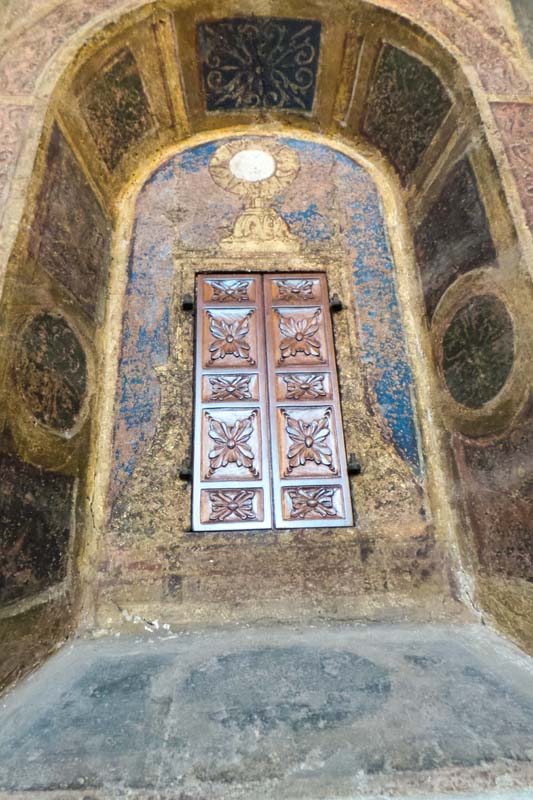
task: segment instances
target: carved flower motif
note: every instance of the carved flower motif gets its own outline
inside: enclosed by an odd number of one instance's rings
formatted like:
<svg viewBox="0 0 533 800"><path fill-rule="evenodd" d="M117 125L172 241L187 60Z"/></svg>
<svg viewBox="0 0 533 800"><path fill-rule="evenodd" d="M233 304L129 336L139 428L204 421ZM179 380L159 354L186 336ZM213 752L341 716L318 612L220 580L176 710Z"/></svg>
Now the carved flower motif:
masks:
<svg viewBox="0 0 533 800"><path fill-rule="evenodd" d="M226 377L219 376L209 378L211 389L211 401L232 400L238 400L251 399L250 386L250 376L234 376Z"/></svg>
<svg viewBox="0 0 533 800"><path fill-rule="evenodd" d="M209 282L213 290L212 300L216 302L227 302L231 301L244 302L248 300L248 289L250 281L246 280L230 281L213 281Z"/></svg>
<svg viewBox="0 0 533 800"><path fill-rule="evenodd" d="M298 353L303 353L309 356L320 357L320 349L321 345L319 339L315 337L319 330L319 323L320 309L318 309L310 316L303 316L299 318L287 316L278 311L277 312L279 319L279 329L283 337L280 343L281 354L283 359L294 356Z"/></svg>
<svg viewBox="0 0 533 800"><path fill-rule="evenodd" d="M209 437L215 442L215 446L208 454L210 462L209 474L210 478L217 469L225 467L230 463L249 469L253 475L257 477L257 471L253 466L254 454L248 443L254 431L253 424L256 412L252 412L248 417L236 420L232 425L207 414L209 421Z"/></svg>
<svg viewBox="0 0 533 800"><path fill-rule="evenodd" d="M295 419L286 414L286 432L293 443L290 447L287 454L289 464L288 473L298 466L302 466L308 461L312 461L318 465L325 465L334 472L332 451L325 441L330 436L330 411L328 410L324 416L309 423Z"/></svg>
<svg viewBox="0 0 533 800"><path fill-rule="evenodd" d="M223 360L227 356L231 356L235 358L241 358L253 364L254 360L249 357L250 346L246 339L249 332L249 320L253 312L249 312L244 316L234 319L228 319L221 317L215 316L208 311L208 316L210 320L210 332L214 339L210 346L209 350L211 354L211 362L219 359Z"/></svg>
<svg viewBox="0 0 533 800"><path fill-rule="evenodd" d="M326 397L326 393L324 386L324 375L292 375L284 376L283 379L287 388L286 390L287 398L296 400L308 398Z"/></svg>
<svg viewBox="0 0 533 800"><path fill-rule="evenodd" d="M318 488L299 488L288 490L292 506L291 517L301 519L311 516L324 518L337 516L336 510L334 509L333 504L335 489Z"/></svg>
<svg viewBox="0 0 533 800"><path fill-rule="evenodd" d="M209 500L211 505L210 520L222 522L236 520L242 521L255 519L256 515L253 508L253 501L255 492L252 490L221 490L221 491L209 491Z"/></svg>
<svg viewBox="0 0 533 800"><path fill-rule="evenodd" d="M277 280L276 285L278 290L279 298L282 300L313 300L313 290L314 282L311 280L293 280L287 279L285 280Z"/></svg>

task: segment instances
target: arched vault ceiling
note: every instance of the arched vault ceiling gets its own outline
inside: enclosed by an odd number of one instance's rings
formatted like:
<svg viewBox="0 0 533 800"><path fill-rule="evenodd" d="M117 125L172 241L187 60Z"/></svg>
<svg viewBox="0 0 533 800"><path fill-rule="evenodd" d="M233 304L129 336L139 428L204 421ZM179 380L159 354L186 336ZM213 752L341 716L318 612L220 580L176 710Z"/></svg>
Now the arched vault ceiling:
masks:
<svg viewBox="0 0 533 800"><path fill-rule="evenodd" d="M28 481L42 480L32 468L59 475L57 493L70 498L71 479L80 475L94 493L78 497L88 521L80 572L96 558L104 514L105 473L100 456L108 458L115 338L120 325L121 288L129 246L128 216L143 180L176 151L229 135L259 133L323 140L365 163L378 178L405 283L400 295L429 365L432 346L440 372L427 391L435 395L459 473L474 487L466 497L475 523L486 511L474 509L476 497L492 510L490 484L484 496L476 487L492 457L515 469L513 443L496 442L488 455L482 436L506 434L525 406L520 426L530 436L530 406L526 406L531 358L530 284L524 280L532 244L525 222L533 223L533 73L506 0L488 3L484 0L223 0L160 0L149 4L132 0L7 0L0 13L5 35L0 64L0 202L3 206L0 275L11 258L0 341L10 352L1 364L7 474L16 476L15 454ZM39 407L33 418L20 401L21 391L34 400L33 386L10 367L15 349L49 333L83 349L85 370L75 375L74 418ZM431 479L443 535L456 524L443 489L448 467L441 466ZM472 373L462 352L498 369L488 378L480 368L474 376L484 392L481 409L472 396ZM490 533L490 519L478 536L486 535L498 580L500 530ZM508 564L511 574L522 555L522 516L516 520L515 552ZM42 362L26 360L38 379L55 365L53 351ZM523 518L531 519L527 482L523 483ZM498 525L507 525L506 508L496 506ZM430 386L430 372L423 366L418 386ZM428 431L432 454L440 453Z"/></svg>
<svg viewBox="0 0 533 800"><path fill-rule="evenodd" d="M527 94L529 81L517 56L518 37L513 25L510 10L505 3L489 4L476 0L447 0L441 4L424 0L381 0L373 5L389 9L415 22L458 50L474 67L489 92L508 95ZM60 48L82 28L95 26L103 16L115 17L148 4L141 0L58 0L6 0L1 13L5 54L0 61L0 74L9 81L3 83L5 94L31 94L41 73ZM16 40L19 44L16 51L8 46ZM341 3L348 12L353 4ZM28 59L28 50L31 46L33 58Z"/></svg>
<svg viewBox="0 0 533 800"><path fill-rule="evenodd" d="M8 216L1 254L3 263L11 249L40 131L50 94L49 119L58 109L62 128L73 142L103 203L107 204L145 157L195 132L243 124L251 121L251 113L204 97L206 76L196 44L201 34L198 26L210 20L261 15L262 10L251 0L240 3L178 2L143 3L133 0L52 0L22 4L8 1L2 12L5 32L0 64L0 158L0 200L6 204L18 163L17 190ZM394 166L412 201L414 216L422 217L424 209L416 208L434 165L443 154L455 161L478 124L472 88L489 129L500 129L530 223L533 219L533 205L525 165L533 164L529 134L533 118L527 98L532 98L532 70L507 3L486 4L476 0L381 0L374 2L302 3L270 2L268 16L313 20L321 23L320 48L312 109L309 94L302 107L266 108L253 121L272 121L367 141L376 157L381 153ZM412 152L390 152L399 140L388 121L370 120L365 101L376 103L376 93L391 80L390 66L399 70L398 83L405 83L405 75L427 95L413 111L412 97L396 97L397 107L389 110L394 115L411 107L412 115L420 117L418 131L406 137ZM445 99L428 98L423 65L430 65L452 103L448 114ZM113 117L113 92L125 95L127 124L118 133L108 121ZM387 59L387 44L420 60L418 75L397 58ZM103 90L109 114L93 98ZM409 135L411 119L400 119ZM419 141L423 129L428 141ZM25 143L28 126L32 132Z"/></svg>

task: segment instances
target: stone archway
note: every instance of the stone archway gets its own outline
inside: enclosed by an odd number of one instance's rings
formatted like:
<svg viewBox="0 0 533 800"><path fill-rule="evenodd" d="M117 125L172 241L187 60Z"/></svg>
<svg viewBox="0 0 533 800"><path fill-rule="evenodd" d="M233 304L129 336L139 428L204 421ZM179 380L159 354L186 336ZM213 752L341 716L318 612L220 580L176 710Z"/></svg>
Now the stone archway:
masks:
<svg viewBox="0 0 533 800"><path fill-rule="evenodd" d="M3 339L9 351L23 352L28 322L46 316L50 327L58 317L75 347L83 347L87 364L85 403L72 406L71 382L62 380L57 354L47 348L34 368L34 382L46 381L49 408L58 395L72 412L67 424L53 425L49 409L40 421L31 390L21 403L13 357L6 353L3 381L6 414L3 437L6 481L29 480L37 497L50 497L56 481L63 487L62 516L42 522L53 542L68 529L69 505L76 496L76 535L71 532L71 555L38 591L15 587L7 612L8 626L30 618L29 650L33 650L35 627L50 619L49 632L42 636L44 650L69 624L71 607L79 611L80 587L91 587L98 556L96 541L104 526L105 461L109 459L109 440L99 434L103 422L111 420L113 399L106 379L117 360L117 340L108 336L119 324L120 309L105 299L122 291L132 217L124 212L133 203L139 180L189 137L211 138L215 131L268 133L286 126L330 136L339 148L350 146L389 181L389 230L401 262L411 264L410 285L416 283L412 243L414 238L424 296L413 309L406 295L403 299L412 318L411 343L430 357L430 337L441 366L432 405L421 402L435 457L443 461L434 482L445 502L436 504L436 525L448 542L454 565L462 548L464 568L455 569L459 596L476 598L516 635L528 641L529 633L512 610L500 611L514 597L527 606L530 588L522 572L515 582L516 552L524 552L524 528L518 519L504 570L498 565L498 527L505 515L491 483L494 469L485 462L503 450L513 460L513 424L528 438L526 373L530 362L529 327L523 298L532 296L521 248L526 239L498 149L488 146L483 93L474 80L475 95L455 57L429 34L390 12L364 2L326 17L321 5L291 3L291 13L273 8L270 22L249 21L252 37L265 41L267 24L283 28L294 52L288 68L298 89L294 63L304 36L315 50L303 94L293 89L283 101L218 93L213 61L218 45L254 12L254 4L243 4L236 17L222 15L207 4L188 7L179 4L142 6L102 29L73 58L50 98L23 221L11 255L4 296ZM490 295L505 303L513 319L515 359L502 386L478 410L456 402L450 390L442 345L457 312L480 296ZM476 481L485 487L487 513L498 521L487 549L482 538L490 523L473 505ZM465 479L465 503L449 503L454 474L451 451ZM527 480L516 485L527 518ZM84 593L86 622L92 619L90 588ZM21 659L17 651L7 669L15 672ZM27 556L25 569L32 570L32 557ZM504 323L488 321L498 331ZM421 389L431 395L424 378ZM424 333L431 320L431 337ZM492 350L482 356L490 363Z"/></svg>
<svg viewBox="0 0 533 800"><path fill-rule="evenodd" d="M402 260L401 237L393 244L380 209L382 202L391 217L397 205L394 195L381 177L379 192L367 169L353 161L352 150L307 133L305 138L257 135L250 137L257 147L282 146L295 153L299 175L292 190L276 192L276 202L289 226L297 252L291 255L263 249L260 242L252 242L243 253L218 251L218 245L241 203L216 186L209 174L210 157L227 143L245 146L250 135L228 138L211 137L163 162L141 186L133 216L125 224L134 234L133 244L117 275L126 287L114 293L123 324L119 360L110 364L108 396L117 385L114 413L101 440L102 454L110 454L111 526L102 543L100 619L115 619L118 611L141 602L136 615L150 618L163 597L165 619L234 617L233 603L246 616L294 613L297 604L302 615L328 607L331 613L345 615L368 605L366 595L404 606L447 602L442 570L448 546L430 522L440 511L430 511L426 493L437 506L438 456L431 455L422 465L418 437L423 435L425 451L434 453L433 431L416 423L415 396L430 397L427 365L406 353L403 325L426 347L411 310L421 303L409 259ZM193 338L190 313L181 309L181 297L194 295L195 272L303 271L324 270L332 294L342 297L345 308L335 325L347 451L357 451L365 465L364 475L352 482L357 520L356 528L292 538L294 545L271 530L254 543L247 536L190 536L191 496L186 484L176 480L177 469L190 453L192 438ZM107 339L114 341L121 330L118 313ZM136 586L142 587L144 600L135 600ZM420 565L410 574L415 550ZM263 584L260 598L255 591L258 580ZM415 392L410 365L417 375ZM361 548L368 550L361 562ZM398 292L404 304L402 315Z"/></svg>

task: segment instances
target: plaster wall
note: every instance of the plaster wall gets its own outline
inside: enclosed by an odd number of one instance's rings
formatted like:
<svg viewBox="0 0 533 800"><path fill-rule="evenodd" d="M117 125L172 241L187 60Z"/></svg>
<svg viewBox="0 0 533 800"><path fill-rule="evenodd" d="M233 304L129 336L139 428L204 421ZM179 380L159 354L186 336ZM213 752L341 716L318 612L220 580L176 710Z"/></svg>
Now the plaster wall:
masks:
<svg viewBox="0 0 533 800"><path fill-rule="evenodd" d="M313 96L294 93L280 103L263 96L258 104L238 92L224 107L206 90L211 46L205 36L197 47L196 25L265 10L247 2L223 11L210 5L107 3L34 3L18 21L10 4L4 6L4 51L0 58L2 138L0 188L5 201L0 255L5 276L2 323L2 408L3 498L12 497L14 484L24 488L19 505L5 501L2 518L8 553L24 553L16 568L4 568L11 599L3 610L9 676L38 658L80 618L89 626L95 624L95 574L101 569L112 451L116 368L120 358L120 332L135 198L145 178L191 136L205 137L297 129L299 135L330 136L338 150L353 147L380 183L394 262L404 275L398 288L412 366L435 364L418 378L419 425L429 449L425 464L436 471L427 489L439 548L433 575L439 574L437 598L448 582L442 577L452 565L451 592L528 646L532 639L526 616L531 603L529 463L526 454L531 363L531 140L531 64L507 2L489 9L471 0L432 3L404 0L339 7L337 15L320 3L268 8L274 20L291 12L294 24L321 23L320 46L312 72ZM52 511L40 509L44 541L69 552L50 561L49 580L36 577L35 527L21 521L35 519L42 490L65 486ZM180 560L167 542L143 563L155 563L159 589L180 600ZM387 564L378 581L404 563L410 565L397 584L407 588L415 562L429 553L403 546L370 557ZM365 537L356 537L339 561L360 566L345 584L362 586L373 570ZM404 452L381 408L375 383L370 389L376 431L405 470ZM483 316L480 338L471 334L480 313L476 298L489 296L496 313ZM290 223L304 232L300 206L293 197L285 209ZM449 369L450 354L443 345L463 325L455 352L459 368ZM478 407L456 400L481 391L488 400ZM483 367L470 377L465 365L473 356ZM60 356L66 341L73 360L66 367ZM137 600L146 610L154 596L151 589ZM177 209L170 204L171 224L179 228ZM321 574L339 574L338 559ZM209 570L211 554L206 550L201 574ZM142 234L135 230L134 256ZM402 343L399 328L389 340ZM321 230L318 219L308 229Z"/></svg>
<svg viewBox="0 0 533 800"><path fill-rule="evenodd" d="M136 208L123 319L121 352L118 371L110 490L112 509L101 568L100 624L117 619L117 607L130 615L132 604L147 617L157 611L165 620L218 619L236 616L363 613L370 605L407 606L423 602L440 613L450 594L446 576L450 566L445 543L435 533L425 489L425 471L415 407L415 389L397 290L395 268L377 188L368 173L345 155L322 144L291 138L244 137L217 140L186 150L159 168L141 190ZM348 452L356 453L365 468L351 483L357 525L352 529L214 535L191 533L191 499L189 487L177 478L177 468L191 452L199 458L199 445L192 434L193 340L190 315L179 307L182 295L194 292L195 271L300 270L325 270L332 294L342 297L345 309L335 316L335 341L343 402L344 433ZM241 200L216 185L209 172L210 159L228 140L241 147L283 145L296 154L300 166L294 183L275 198L276 206L302 250L296 259L259 250L230 258L217 249L240 212Z"/></svg>

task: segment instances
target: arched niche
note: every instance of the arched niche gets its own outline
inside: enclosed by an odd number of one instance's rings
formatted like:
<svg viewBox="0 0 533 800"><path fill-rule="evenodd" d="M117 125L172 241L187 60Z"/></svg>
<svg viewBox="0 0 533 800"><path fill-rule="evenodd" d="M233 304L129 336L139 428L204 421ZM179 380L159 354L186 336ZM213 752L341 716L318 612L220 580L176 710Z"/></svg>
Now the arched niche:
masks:
<svg viewBox="0 0 533 800"><path fill-rule="evenodd" d="M276 596L288 596L309 613L301 583L302 570L315 585L312 603L336 602L340 610L365 601L363 590L354 588L362 580L370 593L379 593L387 582L392 595L410 601L401 577L412 563L413 549L426 550L413 579L429 604L447 594L441 573L446 545L433 528L436 477L440 464L431 456L424 464L421 436L434 451L433 432L418 417L416 395L430 399L428 360L409 357L405 328L422 352L429 346L412 312L421 302L405 231L385 223L402 212L382 175L350 149L315 135L265 134L260 130L232 137L204 136L193 147L186 146L143 179L124 207L124 238L133 237L116 275L121 287L113 291L113 340L120 339L119 357L109 362L107 395L115 394L114 417L108 420L108 438L98 460L110 483L102 486L110 504L110 520L103 546L106 575L102 575L101 617L114 618L116 607L134 601L135 586L146 585L147 568L156 593L161 586L169 604L167 613L183 620L196 601L196 616L231 615L232 578L227 584L225 600L213 603L208 552L216 553L217 573L239 570L240 604L250 607L243 613L288 613ZM326 272L331 295L341 296L345 308L333 318L347 450L358 454L365 466L363 474L352 482L357 524L343 531L307 531L304 538L272 530L255 536L191 534L191 489L176 476L193 447L193 334L190 311L182 310L182 297L194 295L195 274L209 272L291 272L308 270ZM219 244L241 211L241 201L216 185L210 174L210 160L219 149L230 144L235 147L284 147L298 158L298 174L291 189L278 192L274 203L297 245L296 253L269 252L259 247L230 256ZM354 551L371 542L359 579ZM333 559L346 563L341 575L326 575ZM192 600L191 590L198 574L207 587ZM254 598L256 581L263 582L264 599ZM278 561L278 574L270 576L268 565L273 557ZM180 610L172 599L172 587L179 584ZM395 557L389 549L393 539L397 541Z"/></svg>
<svg viewBox="0 0 533 800"><path fill-rule="evenodd" d="M410 290L403 299L416 361L429 363L433 341L439 368L421 378L422 414L436 467L434 512L436 525L457 576L452 592L466 600L478 593L499 622L526 640L529 635L508 612L500 616L490 600L494 566L484 567L480 536L468 532L479 525L452 488L455 474L448 439L453 439L453 453L478 437L506 437L524 407L529 389L521 378L530 365L528 315L522 311L532 294L519 243L523 238L516 212L503 189L499 152L484 121L486 111L480 86L466 77L457 57L428 33L397 15L367 3L325 11L320 4L273 4L269 19L253 20L254 5L250 2L223 10L211 4L146 4L101 28L74 53L67 47L40 86L47 108L21 226L7 231L16 236L6 279L2 323L4 397L20 397L15 365L31 316L61 317L84 350L88 372L79 415L70 425L52 429L16 401L4 403L2 446L12 472L36 469L35 480L44 485L58 475L69 479L68 497L77 497L69 564L42 592L29 593L8 607L5 616L15 626L19 613L45 619L50 610L59 631L79 614L81 596L85 624L92 625L99 547L106 520L105 493L114 392L107 381L117 362L120 307L115 301L125 289L124 269L129 246L132 203L143 177L187 142L190 146L218 135L281 132L283 128L329 138L336 149L351 148L379 175L384 197L389 197L387 225L398 265L404 264ZM496 396L479 412L450 402L441 349L447 323L477 294L494 294L508 305L513 327L513 391L503 407ZM262 99L254 104L235 93L226 101L214 89L212 50L240 24L252 25L252 37L265 37L265 25L293 39L293 59L287 67L297 86L288 100ZM311 84L300 97L295 71L302 36L311 38ZM503 579L496 568L499 596L510 597L515 588L510 564ZM519 585L520 603L529 603L526 586ZM45 649L57 633L42 637ZM54 86L58 65L66 68Z"/></svg>

